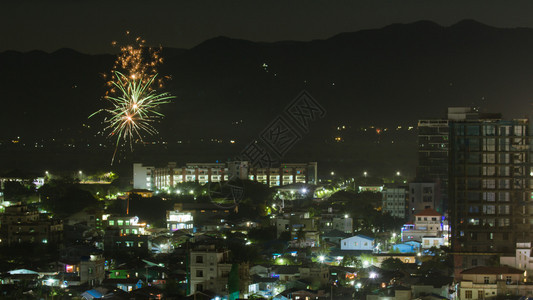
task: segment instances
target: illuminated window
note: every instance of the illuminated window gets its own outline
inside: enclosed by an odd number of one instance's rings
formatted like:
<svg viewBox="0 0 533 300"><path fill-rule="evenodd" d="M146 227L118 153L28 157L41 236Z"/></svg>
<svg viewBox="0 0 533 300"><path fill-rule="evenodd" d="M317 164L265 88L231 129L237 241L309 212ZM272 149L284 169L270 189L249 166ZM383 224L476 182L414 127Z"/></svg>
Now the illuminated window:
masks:
<svg viewBox="0 0 533 300"><path fill-rule="evenodd" d="M123 220L117 220L117 225L119 226L123 226L124 222Z"/></svg>
<svg viewBox="0 0 533 300"><path fill-rule="evenodd" d="M109 220L109 224L110 226L114 226L115 225L115 221L113 220Z"/></svg>

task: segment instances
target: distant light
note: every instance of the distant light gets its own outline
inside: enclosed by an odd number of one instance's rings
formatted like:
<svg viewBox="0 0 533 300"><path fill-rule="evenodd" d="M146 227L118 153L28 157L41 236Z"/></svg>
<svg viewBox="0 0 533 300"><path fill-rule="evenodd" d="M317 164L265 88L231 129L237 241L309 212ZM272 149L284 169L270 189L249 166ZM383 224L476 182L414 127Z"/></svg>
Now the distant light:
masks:
<svg viewBox="0 0 533 300"><path fill-rule="evenodd" d="M367 171L364 171L363 175L366 177L368 175Z"/></svg>
<svg viewBox="0 0 533 300"><path fill-rule="evenodd" d="M400 171L397 171L396 174L398 176L400 176Z"/></svg>
<svg viewBox="0 0 533 300"><path fill-rule="evenodd" d="M332 171L331 174L332 176L336 174Z"/></svg>
<svg viewBox="0 0 533 300"><path fill-rule="evenodd" d="M350 216L347 214L344 215L345 219L346 219Z"/></svg>
<svg viewBox="0 0 533 300"><path fill-rule="evenodd" d="M369 278L374 279L374 278L378 278L378 274L374 272L370 272L369 277Z"/></svg>
<svg viewBox="0 0 533 300"><path fill-rule="evenodd" d="M320 262L324 262L325 258L322 254L321 256L318 257Z"/></svg>
<svg viewBox="0 0 533 300"><path fill-rule="evenodd" d="M307 192L307 190L308 189L304 188L301 190L302 194L306 194Z"/></svg>

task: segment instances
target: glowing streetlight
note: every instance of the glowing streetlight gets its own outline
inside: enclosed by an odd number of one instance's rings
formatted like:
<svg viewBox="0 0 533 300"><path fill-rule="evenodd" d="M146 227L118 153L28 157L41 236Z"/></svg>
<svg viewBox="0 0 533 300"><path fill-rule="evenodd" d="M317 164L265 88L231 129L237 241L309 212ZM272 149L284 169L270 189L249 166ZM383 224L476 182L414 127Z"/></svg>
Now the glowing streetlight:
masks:
<svg viewBox="0 0 533 300"><path fill-rule="evenodd" d="M335 174L334 170L333 172L332 170L331 175L334 176Z"/></svg>
<svg viewBox="0 0 533 300"><path fill-rule="evenodd" d="M400 171L397 171L396 174L396 176L400 176L401 172L400 174Z"/></svg>
<svg viewBox="0 0 533 300"><path fill-rule="evenodd" d="M364 171L363 175L364 175L366 178L368 174L367 171Z"/></svg>
<svg viewBox="0 0 533 300"><path fill-rule="evenodd" d="M322 255L318 257L320 262L323 263L325 259L326 258Z"/></svg>

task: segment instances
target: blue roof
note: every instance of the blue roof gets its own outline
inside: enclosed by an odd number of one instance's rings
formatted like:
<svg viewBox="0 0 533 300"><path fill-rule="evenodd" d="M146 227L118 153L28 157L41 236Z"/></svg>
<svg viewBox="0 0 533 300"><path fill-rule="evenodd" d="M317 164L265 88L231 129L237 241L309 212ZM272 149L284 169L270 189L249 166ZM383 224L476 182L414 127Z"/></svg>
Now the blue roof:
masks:
<svg viewBox="0 0 533 300"><path fill-rule="evenodd" d="M102 294L96 290L92 289L90 290L85 291L82 295L85 294L87 294L95 298L102 298L103 296L103 294Z"/></svg>

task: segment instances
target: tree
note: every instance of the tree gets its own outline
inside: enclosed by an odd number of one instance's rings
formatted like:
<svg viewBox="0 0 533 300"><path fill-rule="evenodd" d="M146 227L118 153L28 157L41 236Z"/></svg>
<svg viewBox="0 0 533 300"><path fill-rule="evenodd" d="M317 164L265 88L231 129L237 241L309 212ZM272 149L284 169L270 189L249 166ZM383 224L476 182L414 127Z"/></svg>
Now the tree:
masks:
<svg viewBox="0 0 533 300"><path fill-rule="evenodd" d="M381 268L385 270L393 271L394 270L401 270L405 269L406 266L400 259L391 257L386 259L381 263Z"/></svg>
<svg viewBox="0 0 533 300"><path fill-rule="evenodd" d="M347 255L348 256L344 256L340 264L345 267L352 267L357 269L361 269L363 266L361 260L355 256Z"/></svg>
<svg viewBox="0 0 533 300"><path fill-rule="evenodd" d="M61 179L55 179L51 180L46 184L42 186L39 190L43 207L49 211L60 216L66 216L79 211L85 208L97 205L97 200L90 192L80 189L78 181L71 178L65 178Z"/></svg>
<svg viewBox="0 0 533 300"><path fill-rule="evenodd" d="M232 264L228 279L228 286L229 298L230 300L234 300L239 298L240 291L239 287L240 283L239 276L239 268L238 264Z"/></svg>
<svg viewBox="0 0 533 300"><path fill-rule="evenodd" d="M25 187L22 183L15 181L7 181L4 185L4 196L6 201L16 202L21 201L28 196L32 194L32 187ZM35 187L32 184L33 188Z"/></svg>

